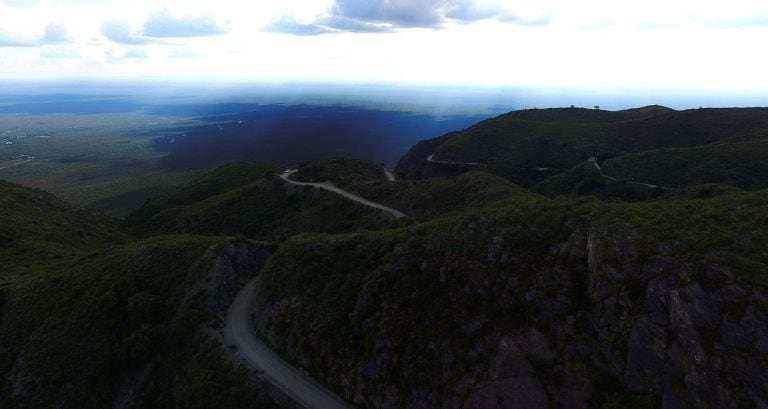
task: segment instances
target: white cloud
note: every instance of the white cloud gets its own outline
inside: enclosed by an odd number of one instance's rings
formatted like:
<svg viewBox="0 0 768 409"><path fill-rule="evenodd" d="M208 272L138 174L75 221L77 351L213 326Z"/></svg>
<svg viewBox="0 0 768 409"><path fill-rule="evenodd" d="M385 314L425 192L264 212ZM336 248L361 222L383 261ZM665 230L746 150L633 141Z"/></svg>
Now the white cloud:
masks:
<svg viewBox="0 0 768 409"><path fill-rule="evenodd" d="M26 9L33 8L37 5L37 1L33 0L2 0L0 3L13 7Z"/></svg>
<svg viewBox="0 0 768 409"><path fill-rule="evenodd" d="M42 44L54 44L67 43L72 41L68 36L68 32L67 28L65 24L55 24L51 23L46 26L44 34L41 40Z"/></svg>
<svg viewBox="0 0 768 409"><path fill-rule="evenodd" d="M50 24L46 25L42 34L32 34L28 32L20 31L11 32L0 28L0 47L34 47L51 44L61 44L73 41L68 36L67 25L61 24Z"/></svg>
<svg viewBox="0 0 768 409"><path fill-rule="evenodd" d="M40 56L43 58L66 59L79 59L83 56L79 49L71 47L65 47L58 46L47 48L41 52Z"/></svg>
<svg viewBox="0 0 768 409"><path fill-rule="evenodd" d="M315 16L311 20L302 22L289 16L280 16L265 27L266 31L303 35L309 35L344 32L390 32L395 29L422 28L441 29L451 22L460 22L467 23L494 18L500 21L520 25L534 26L547 25L550 20L546 15L540 14L532 15L531 10L524 7L518 12L499 3L480 0L334 0L333 4L323 12Z"/></svg>
<svg viewBox="0 0 768 409"><path fill-rule="evenodd" d="M212 16L208 15L198 16L187 15L178 17L171 14L168 10L164 9L153 13L147 19L144 24L143 33L145 36L158 38L177 37L201 37L225 34L227 30L219 25Z"/></svg>
<svg viewBox="0 0 768 409"><path fill-rule="evenodd" d="M44 0L32 1L0 0L0 45L4 78L74 76L154 76L289 81L323 81L497 84L609 87L613 86L768 89L768 58L756 50L758 39L765 37L768 27L768 2L753 0L731 0L727 3L657 0L640 2L535 0L264 0L249 2L238 0Z"/></svg>
<svg viewBox="0 0 768 409"><path fill-rule="evenodd" d="M133 28L130 22L118 20L107 20L101 24L100 31L106 38L120 44L134 45L147 44L153 40L142 35L141 35L139 31Z"/></svg>
<svg viewBox="0 0 768 409"><path fill-rule="evenodd" d="M290 16L281 16L276 18L270 23L263 27L263 30L269 32L284 33L288 33L301 36L310 35L315 35L327 33L332 31L330 28L316 23L303 23Z"/></svg>

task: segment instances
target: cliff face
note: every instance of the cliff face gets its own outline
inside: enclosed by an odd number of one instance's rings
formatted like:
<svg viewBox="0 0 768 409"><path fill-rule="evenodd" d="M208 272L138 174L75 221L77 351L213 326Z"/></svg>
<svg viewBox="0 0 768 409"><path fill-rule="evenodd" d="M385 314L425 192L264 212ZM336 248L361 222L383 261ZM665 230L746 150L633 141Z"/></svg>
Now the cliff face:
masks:
<svg viewBox="0 0 768 409"><path fill-rule="evenodd" d="M497 407L625 407L704 408L737 407L748 402L762 408L768 403L768 298L765 288L740 282L726 269L701 257L672 250L669 246L630 235L565 222L539 228L533 223L477 219L370 236L309 237L284 244L263 271L256 324L274 346L359 405L376 408L417 407L476 408ZM355 263L360 254L366 254L368 262ZM352 261L338 263L344 256Z"/></svg>
<svg viewBox="0 0 768 409"><path fill-rule="evenodd" d="M598 342L594 362L620 380L628 393L654 395L661 399L662 407L733 407L752 400L759 408L768 404L768 340L767 294L764 288L739 283L727 270L704 260L675 257L665 246L643 245L622 238L591 235L588 241L588 271L590 296L594 304L592 316L598 340L617 338L621 341L619 350Z"/></svg>

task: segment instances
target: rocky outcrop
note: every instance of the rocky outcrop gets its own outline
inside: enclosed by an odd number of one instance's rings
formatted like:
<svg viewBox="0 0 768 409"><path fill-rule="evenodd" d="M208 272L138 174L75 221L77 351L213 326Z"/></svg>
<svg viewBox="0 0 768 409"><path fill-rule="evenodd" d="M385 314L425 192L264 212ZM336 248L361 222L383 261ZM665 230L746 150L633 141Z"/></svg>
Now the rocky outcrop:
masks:
<svg viewBox="0 0 768 409"><path fill-rule="evenodd" d="M541 230L519 231L527 240L509 233L513 228L479 220L450 231L411 234L429 237L412 246L406 236L369 275L358 268L349 270L344 294L358 294L353 302L336 302L341 322L329 325L334 316L312 316L313 303L328 303L328 297L343 296L327 287L314 287L309 276L301 291L271 298L256 309L257 326L277 348L358 405L375 408L413 407L476 408L616 407L719 408L768 405L768 299L765 288L739 280L722 266L648 239L587 228L575 231L554 245L541 246ZM323 250L340 258L344 248L360 245L354 240ZM289 282L303 263L299 259L293 266L279 272ZM346 338L339 338L327 329L333 327L345 327ZM324 301L314 297L322 290Z"/></svg>
<svg viewBox="0 0 768 409"><path fill-rule="evenodd" d="M676 408L690 406L700 408L736 407L745 402L751 402L758 407L768 406L768 344L768 320L765 288L738 283L728 271L706 261L674 256L666 246L640 245L624 239L593 234L589 239L589 260L590 294L595 304L593 315L597 324L598 338L620 335L627 352L614 359L595 359L597 363L612 375L621 379L626 393L653 395L662 402L662 407ZM598 355L611 356L612 348L599 344Z"/></svg>

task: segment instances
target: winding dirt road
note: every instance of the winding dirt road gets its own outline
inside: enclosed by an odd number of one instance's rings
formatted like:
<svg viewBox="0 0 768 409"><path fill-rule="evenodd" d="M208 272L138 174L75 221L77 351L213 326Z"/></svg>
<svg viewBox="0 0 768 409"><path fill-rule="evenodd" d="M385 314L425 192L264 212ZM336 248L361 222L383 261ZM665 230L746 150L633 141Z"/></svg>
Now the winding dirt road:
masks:
<svg viewBox="0 0 768 409"><path fill-rule="evenodd" d="M426 160L429 162L441 164L451 164L464 165L479 166L483 166L484 168L488 164L469 162L458 162L444 161L436 160L433 158L434 154L432 154L428 156Z"/></svg>
<svg viewBox="0 0 768 409"><path fill-rule="evenodd" d="M225 331L225 340L228 345L234 345L237 349L239 355L253 367L263 373L264 378L302 406L309 409L349 409L353 407L309 377L303 374L284 361L256 337L251 325L250 305L253 303L255 283L256 279L252 279L238 294L228 310Z"/></svg>
<svg viewBox="0 0 768 409"><path fill-rule="evenodd" d="M435 155L431 154L425 159L429 162L439 164L467 165L472 166L476 166L487 167L489 164L470 162L456 162L435 160L433 157ZM542 167L534 167L530 168L520 167L515 167L519 169L541 171L555 171L559 170L558 168Z"/></svg>
<svg viewBox="0 0 768 409"><path fill-rule="evenodd" d="M617 181L616 177L612 177L605 174L597 161L597 158L593 156L587 160L592 163L599 172L601 176L605 178L613 181ZM662 186L645 183L639 182L629 181L625 181L628 183L642 186L654 189L671 190L671 188Z"/></svg>
<svg viewBox="0 0 768 409"><path fill-rule="evenodd" d="M313 183L307 182L298 182L290 179L290 175L297 172L297 170L287 170L279 176L285 181L292 184L302 186L311 186L317 188L324 189L336 193L361 204L374 208L388 212L397 219L407 216L405 214L393 208L367 200L359 196L339 188L334 185L330 182Z"/></svg>

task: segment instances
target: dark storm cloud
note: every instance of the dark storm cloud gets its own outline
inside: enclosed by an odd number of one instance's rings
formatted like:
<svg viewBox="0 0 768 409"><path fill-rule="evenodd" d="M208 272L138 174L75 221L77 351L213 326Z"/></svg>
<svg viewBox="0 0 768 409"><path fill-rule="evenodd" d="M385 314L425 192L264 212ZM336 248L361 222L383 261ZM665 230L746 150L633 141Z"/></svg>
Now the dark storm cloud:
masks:
<svg viewBox="0 0 768 409"><path fill-rule="evenodd" d="M489 5L480 3L475 0L336 0L326 14L321 16L311 23L302 23L282 16L264 29L268 31L287 33L298 35L312 35L336 32L386 32L401 28L425 28L440 29L447 21L470 22L493 18L512 24L534 26L548 24L546 19L527 20L511 14L498 5Z"/></svg>
<svg viewBox="0 0 768 409"><path fill-rule="evenodd" d="M214 18L210 16L188 16L176 17L166 10L161 10L153 14L145 21L143 33L145 36L158 38L181 37L199 37L212 36L226 33L225 29L217 24Z"/></svg>

